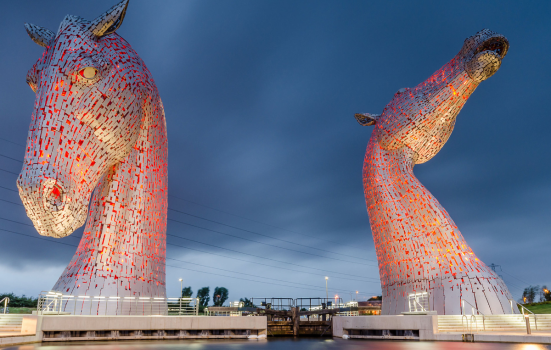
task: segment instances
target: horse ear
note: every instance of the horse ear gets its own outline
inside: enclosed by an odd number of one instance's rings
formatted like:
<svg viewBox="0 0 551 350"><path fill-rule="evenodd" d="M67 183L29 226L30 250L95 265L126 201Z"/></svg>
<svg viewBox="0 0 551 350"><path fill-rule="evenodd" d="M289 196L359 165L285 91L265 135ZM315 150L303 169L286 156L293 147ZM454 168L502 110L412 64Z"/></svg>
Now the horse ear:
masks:
<svg viewBox="0 0 551 350"><path fill-rule="evenodd" d="M28 34L33 41L37 44L43 47L47 47L50 43L55 37L55 34L51 31L45 28L40 27L29 23L25 23L25 28Z"/></svg>
<svg viewBox="0 0 551 350"><path fill-rule="evenodd" d="M123 0L118 4L114 6L91 22L89 27L89 31L97 37L99 38L104 36L115 32L119 28L122 23L125 16L129 0Z"/></svg>
<svg viewBox="0 0 551 350"><path fill-rule="evenodd" d="M375 125L377 120L380 116L380 114L372 114L366 113L360 114L358 113L354 115L356 119L360 125L365 126Z"/></svg>

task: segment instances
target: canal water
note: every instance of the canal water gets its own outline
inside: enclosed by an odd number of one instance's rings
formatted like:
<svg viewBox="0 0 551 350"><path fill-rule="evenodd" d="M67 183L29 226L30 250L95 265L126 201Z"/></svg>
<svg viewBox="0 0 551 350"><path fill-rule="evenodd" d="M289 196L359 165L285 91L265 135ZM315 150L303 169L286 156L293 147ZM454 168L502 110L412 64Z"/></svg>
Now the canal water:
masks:
<svg viewBox="0 0 551 350"><path fill-rule="evenodd" d="M252 340L216 340L146 341L132 342L134 341L92 342L43 343L9 347L4 349L17 350L178 350L182 349L191 350L302 350L437 350L527 350L551 350L551 345L525 344L491 343L434 342L402 341L345 340L336 339L302 338L297 339L289 338L278 338L260 341Z"/></svg>

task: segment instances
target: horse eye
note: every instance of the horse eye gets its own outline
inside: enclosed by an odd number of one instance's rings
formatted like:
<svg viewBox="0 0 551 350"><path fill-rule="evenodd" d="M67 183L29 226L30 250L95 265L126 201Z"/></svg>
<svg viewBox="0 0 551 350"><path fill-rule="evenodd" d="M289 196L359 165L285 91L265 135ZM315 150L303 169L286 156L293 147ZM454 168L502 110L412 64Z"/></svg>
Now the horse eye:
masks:
<svg viewBox="0 0 551 350"><path fill-rule="evenodd" d="M79 71L79 75L87 79L91 79L95 78L98 72L98 70L92 67L85 67Z"/></svg>

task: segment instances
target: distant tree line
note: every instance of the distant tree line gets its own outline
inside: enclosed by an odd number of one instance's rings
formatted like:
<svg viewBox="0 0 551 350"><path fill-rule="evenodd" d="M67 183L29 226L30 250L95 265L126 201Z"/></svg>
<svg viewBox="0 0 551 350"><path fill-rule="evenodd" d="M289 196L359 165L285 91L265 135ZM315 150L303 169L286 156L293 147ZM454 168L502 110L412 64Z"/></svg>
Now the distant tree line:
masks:
<svg viewBox="0 0 551 350"><path fill-rule="evenodd" d="M530 285L524 289L521 300L521 303L525 304L529 304L534 303L539 301L540 302L551 301L551 292L546 285L541 286L537 285L534 286Z"/></svg>
<svg viewBox="0 0 551 350"><path fill-rule="evenodd" d="M1 301L4 297L8 297L10 300L8 306L9 307L14 307L16 308L20 307L37 308L38 298L28 297L23 294L22 296L18 296L13 293L2 293L4 294L0 294L0 299ZM0 307L4 308L3 307L4 305L3 301Z"/></svg>
<svg viewBox="0 0 551 350"><path fill-rule="evenodd" d="M213 306L222 306L228 300L229 296L229 292L227 288L223 287L215 287L212 296ZM204 308L208 306L211 299L210 294L210 287L201 287L197 292L196 296L199 300L199 309L201 313L204 309ZM183 287L181 297L184 298L191 298L193 295L193 291L191 286ZM245 298L246 300L250 302L249 300Z"/></svg>

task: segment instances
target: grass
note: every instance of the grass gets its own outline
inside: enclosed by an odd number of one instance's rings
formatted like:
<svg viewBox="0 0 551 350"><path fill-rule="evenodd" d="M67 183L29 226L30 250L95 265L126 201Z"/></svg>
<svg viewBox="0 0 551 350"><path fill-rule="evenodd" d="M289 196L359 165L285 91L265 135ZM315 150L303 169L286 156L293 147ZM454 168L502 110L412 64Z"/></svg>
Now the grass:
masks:
<svg viewBox="0 0 551 350"><path fill-rule="evenodd" d="M36 310L36 308L20 307L19 307L8 307L9 311L9 314L31 314L33 313L31 312Z"/></svg>
<svg viewBox="0 0 551 350"><path fill-rule="evenodd" d="M524 304L524 308L525 307L529 310L535 314L551 314L551 301L547 301L545 302L528 304Z"/></svg>

